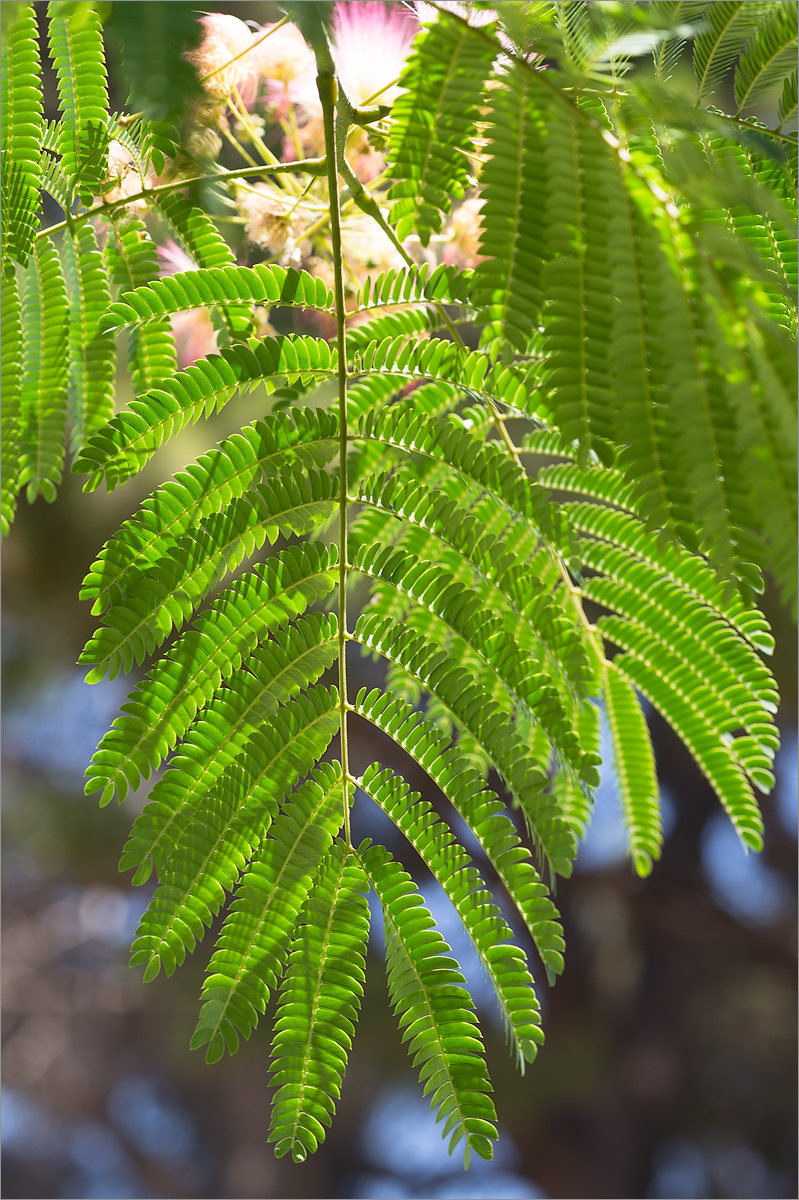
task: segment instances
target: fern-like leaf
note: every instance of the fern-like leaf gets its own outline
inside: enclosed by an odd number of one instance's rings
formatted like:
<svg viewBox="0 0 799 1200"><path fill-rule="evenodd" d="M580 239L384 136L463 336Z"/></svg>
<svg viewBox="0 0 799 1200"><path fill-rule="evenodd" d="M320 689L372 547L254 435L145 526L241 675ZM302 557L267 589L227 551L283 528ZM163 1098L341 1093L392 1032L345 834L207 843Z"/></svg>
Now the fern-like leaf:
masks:
<svg viewBox="0 0 799 1200"><path fill-rule="evenodd" d="M351 317L373 309L428 300L449 304L465 302L468 298L472 272L442 265L430 271L429 263L425 263L420 267L414 266L398 270L393 268L374 277L368 275L356 295L354 308L348 311L347 316Z"/></svg>
<svg viewBox="0 0 799 1200"><path fill-rule="evenodd" d="M2 161L2 275L7 278L6 262L9 257L25 267L32 248L37 225L41 176L41 148L43 135L41 69L37 38L37 23L33 4L24 4L4 35L2 50Z"/></svg>
<svg viewBox="0 0 799 1200"><path fill-rule="evenodd" d="M761 96L790 77L791 73L796 71L798 20L797 6L789 0L770 5L765 19L759 26L748 43L737 67L735 77L735 98L738 105L738 113L755 104Z"/></svg>
<svg viewBox="0 0 799 1200"><path fill-rule="evenodd" d="M59 99L62 112L60 146L64 174L70 187L78 191L84 203L90 204L92 196L100 193L102 184L108 174L107 152L108 148L107 116L108 102L105 61L100 20L92 7L77 7L59 0L51 0L48 7L51 56L57 72Z"/></svg>
<svg viewBox="0 0 799 1200"><path fill-rule="evenodd" d="M379 622L364 616L359 619L355 635L363 644L411 671L427 690L435 695L483 749L489 761L505 781L514 801L522 811L536 841L553 870L569 875L571 871L570 856L573 852L573 834L557 812L549 795L542 790L547 782L546 772L534 760L498 709L445 652L432 647L412 631L395 627L389 622Z"/></svg>
<svg viewBox="0 0 799 1200"><path fill-rule="evenodd" d="M232 251L210 218L198 207L177 192L158 195L154 202L156 208L180 243L199 268L235 266L235 259ZM226 304L221 310L226 329L232 338L246 337L251 330L252 319L251 304Z"/></svg>
<svg viewBox="0 0 799 1200"><path fill-rule="evenodd" d="M453 748L448 737L405 702L363 689L356 699L356 709L364 718L387 734L418 762L444 793L475 836L498 875L525 924L540 957L552 978L563 969L563 938L553 905L527 850L523 846L514 825L493 793L486 788L484 780Z"/></svg>
<svg viewBox="0 0 799 1200"><path fill-rule="evenodd" d="M665 575L655 540L624 515L589 505L571 506L570 514L577 525L598 540L582 543L583 563L599 574L583 581L581 592L615 614L599 618L598 627L605 637L628 652L614 660L614 667L624 673L655 705L685 741L749 845L758 846L762 824L749 781L767 791L773 784L771 766L778 741L772 717L776 695L769 672L743 639L735 635L716 607L700 604L694 587L703 585L701 562L674 549L674 575Z"/></svg>
<svg viewBox="0 0 799 1200"><path fill-rule="evenodd" d="M266 542L274 544L278 537L306 534L334 511L338 494L338 478L324 473L302 472L275 477L270 484L253 485L245 495L229 502L223 513L206 515L200 528L171 543L167 554L147 566L143 565L129 573L125 599L110 606L104 617L107 629L97 638L98 665L108 665L115 675L118 665L150 652L187 619L208 593Z"/></svg>
<svg viewBox="0 0 799 1200"><path fill-rule="evenodd" d="M214 411L219 411L240 390L251 390L263 382L268 391L274 391L279 383L318 379L336 374L337 353L323 340L300 336L279 336L261 341L251 339L203 359L161 383L159 387L132 401L128 408L87 441L73 467L75 472L92 473L85 490L94 490L104 477L109 490L125 481L142 468L163 442L189 424Z"/></svg>
<svg viewBox="0 0 799 1200"><path fill-rule="evenodd" d="M200 100L203 93L194 67L184 56L185 49L196 45L201 35L202 27L190 5L161 0L154 0L145 7L127 0L114 6L104 24L105 31L119 47L124 75L130 87L129 106L132 111L146 113L145 137L147 145L147 158L152 161L158 175L164 172L164 154L175 158L177 127L191 103Z"/></svg>
<svg viewBox="0 0 799 1200"><path fill-rule="evenodd" d="M718 0L705 6L702 16L707 28L695 39L693 63L699 103L704 102L715 89L738 57L750 36L757 30L770 6L757 0Z"/></svg>
<svg viewBox="0 0 799 1200"><path fill-rule="evenodd" d="M40 493L49 501L54 500L62 469L67 417L68 347L69 314L64 279L57 251L50 238L42 237L37 240L25 280L22 314L23 343L23 371L20 395L20 414L19 487L26 487L29 503Z"/></svg>
<svg viewBox="0 0 799 1200"><path fill-rule="evenodd" d="M533 1060L543 1039L538 1001L520 949L511 943L512 933L477 871L455 840L447 825L437 817L431 805L396 775L373 764L358 781L359 785L383 810L403 832L432 872L453 904L468 934L487 976L493 985L503 1021L520 1065Z"/></svg>
<svg viewBox="0 0 799 1200"><path fill-rule="evenodd" d="M111 300L107 274L94 229L90 224L84 223L76 230L74 238L67 238L64 244L67 282L70 290L70 330L69 347L70 377L70 429L73 449L81 446L87 437L111 418L114 408L115 349L113 339L99 328L99 319Z"/></svg>
<svg viewBox="0 0 799 1200"><path fill-rule="evenodd" d="M218 782L223 774L228 778L227 792L231 792L239 760L260 754L261 770L251 772L245 786L239 786L235 806L227 799L235 818L254 788L275 785L291 776L281 755L288 745L294 752L310 738L317 747L335 731L334 695L322 687L311 687L336 656L330 648L336 633L335 625L319 628L313 614L288 627L284 646L271 642L258 648L250 658L214 696L188 730L178 752L151 792L151 799L135 822L120 862L120 870L136 867L135 884L145 883L155 865L161 873L179 860L181 841L187 826L202 818L206 805L221 803ZM283 761L283 775L276 779L275 764Z"/></svg>
<svg viewBox="0 0 799 1200"><path fill-rule="evenodd" d="M687 40L680 27L687 29L700 18L705 6L701 0L654 0L649 6L652 16L675 30L681 30L671 36L662 38L653 50L655 77L657 83L665 83L673 73Z"/></svg>
<svg viewBox="0 0 799 1200"><path fill-rule="evenodd" d="M799 107L799 73L795 70L786 78L778 105L778 116L781 127L796 118Z"/></svg>
<svg viewBox="0 0 799 1200"><path fill-rule="evenodd" d="M653 863L660 855L662 840L662 822L654 756L646 720L634 691L627 679L609 662L605 668L603 695L606 716L611 733L619 794L629 835L631 855L638 874L644 876L651 872Z"/></svg>
<svg viewBox="0 0 799 1200"><path fill-rule="evenodd" d="M302 775L308 772L328 744L337 725L334 715L323 709L317 720L307 720L309 713L316 717L313 705L304 697L281 710L266 737L260 730L253 735L259 752L266 755L266 769L260 769L256 778L243 780L239 764L255 760L246 742L236 768L228 771L192 811L183 810L184 819L179 823L180 855L173 854L159 873L162 880L140 922L132 950L131 965L145 964L145 980L156 977L162 964L169 975L191 953L235 885L239 872L248 864L277 814L279 805Z"/></svg>
<svg viewBox="0 0 799 1200"><path fill-rule="evenodd" d="M106 247L106 262L112 282L127 292L159 278L156 248L142 220L124 215L112 217L113 230ZM135 393L139 394L148 390L177 370L175 345L169 322L166 318L152 320L129 331L129 360Z"/></svg>
<svg viewBox="0 0 799 1200"><path fill-rule="evenodd" d="M388 170L395 182L388 195L393 202L389 219L403 240L413 228L426 246L432 234L442 229L442 216L448 213L452 197L461 198L469 182L469 166L464 150L473 144L481 84L489 72L495 51L462 23L451 22L445 15L417 37L399 82L404 89L393 108L394 121L388 147Z"/></svg>
<svg viewBox="0 0 799 1200"><path fill-rule="evenodd" d="M545 256L544 240L546 229L542 209L545 192L543 181L546 170L546 140L542 130L531 136L530 127L545 125L548 107L540 96L532 73L516 66L495 80L490 116L489 160L481 176L484 199L480 253L490 257L477 268L472 294L476 304L484 307L483 318L488 323L481 336L482 345L502 347L503 341L524 352L541 309L541 266Z"/></svg>
<svg viewBox="0 0 799 1200"><path fill-rule="evenodd" d="M93 613L100 614L132 586L143 570L156 565L189 530L202 526L207 517L222 512L228 504L245 495L248 489L262 478L268 481L297 465L322 467L334 457L338 447L338 424L334 416L310 409L295 409L288 413L278 413L243 429L163 485L143 505L141 511L123 525L105 547L84 581L81 598L94 600Z"/></svg>
<svg viewBox="0 0 799 1200"><path fill-rule="evenodd" d="M393 1004L427 1095L432 1093L431 1107L443 1125L442 1136L450 1135L449 1153L464 1139L464 1164L468 1166L472 1149L483 1158L491 1157L491 1141L496 1138L494 1106L489 1097L490 1085L484 1063L482 1041L473 1008L461 974L409 875L380 846L360 848L358 857L382 905L384 917L389 988Z"/></svg>
<svg viewBox="0 0 799 1200"><path fill-rule="evenodd" d="M335 549L312 546L287 548L253 573L241 577L196 619L193 629L184 634L130 697L120 717L101 743L88 770L87 792L103 789L102 803L108 803L116 790L123 799L130 785L134 788L156 768L186 730L200 707L209 701L224 680L235 671L271 630L282 626L305 610L308 604L327 595L335 585ZM84 653L86 662L103 655L105 630L101 630ZM108 669L102 664L96 675L102 679ZM123 664L111 659L112 671Z"/></svg>
<svg viewBox="0 0 799 1200"><path fill-rule="evenodd" d="M20 298L17 277L14 273L3 280L2 295L2 374L0 378L2 393L2 406L0 404L2 469L0 473L2 536L6 536L13 521L16 509L20 463L22 355L23 341Z"/></svg>
<svg viewBox="0 0 799 1200"><path fill-rule="evenodd" d="M290 1153L295 1162L301 1162L321 1144L333 1115L355 1029L365 976L366 945L369 931L369 908L364 894L370 885L356 858L337 840L326 856L299 917L299 927L292 944L288 967L281 989L273 1043L273 1068L270 1082L278 1089L273 1105L269 1140L275 1143L276 1157Z"/></svg>
<svg viewBox="0 0 799 1200"><path fill-rule="evenodd" d="M268 835L240 883L211 960L203 989L204 1003L191 1046L208 1046L206 1061L216 1062L227 1048L233 1054L238 1046L238 1033L247 1038L265 1009L268 996L282 975L290 946L290 939L300 911L307 898L324 857L342 823L346 791L339 764L318 766L310 779L293 796L273 822Z"/></svg>
<svg viewBox="0 0 799 1200"><path fill-rule="evenodd" d="M130 324L139 324L190 309L229 304L231 300L245 296L259 304L292 306L326 312L332 311L334 299L332 290L307 272L275 266L259 265L253 268L229 266L185 272L150 281L148 285L123 294L118 302L111 306L103 318L102 324L104 331L113 332Z"/></svg>

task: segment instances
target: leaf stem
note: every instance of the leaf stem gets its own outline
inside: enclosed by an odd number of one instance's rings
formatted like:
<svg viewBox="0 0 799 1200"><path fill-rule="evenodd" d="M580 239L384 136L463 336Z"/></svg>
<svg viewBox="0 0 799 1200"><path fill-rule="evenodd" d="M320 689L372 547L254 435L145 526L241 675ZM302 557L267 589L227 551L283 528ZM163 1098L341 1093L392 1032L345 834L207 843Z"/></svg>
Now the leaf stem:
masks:
<svg viewBox="0 0 799 1200"><path fill-rule="evenodd" d="M347 715L348 711L346 661L347 637L347 506L348 484L347 459L348 452L346 331L338 172L336 145L335 112L337 86L333 63L327 46L315 46L318 67L317 86L323 110L334 277L337 334L339 402L339 461L340 484L339 501L339 571L338 594L339 704L342 771L345 780L349 779ZM348 790L345 781L344 813L345 838L348 847L352 848Z"/></svg>
<svg viewBox="0 0 799 1200"><path fill-rule="evenodd" d="M159 195L198 184L213 182L223 184L231 180L258 175L283 174L298 171L321 177L327 173L325 158L315 158L289 163L280 163L273 165L262 164L230 171L179 179L131 195L109 203L102 203L72 217L72 226L77 225L95 216L109 214L117 209L141 200L147 200ZM64 220L37 232L37 238L49 236L67 227L68 222Z"/></svg>

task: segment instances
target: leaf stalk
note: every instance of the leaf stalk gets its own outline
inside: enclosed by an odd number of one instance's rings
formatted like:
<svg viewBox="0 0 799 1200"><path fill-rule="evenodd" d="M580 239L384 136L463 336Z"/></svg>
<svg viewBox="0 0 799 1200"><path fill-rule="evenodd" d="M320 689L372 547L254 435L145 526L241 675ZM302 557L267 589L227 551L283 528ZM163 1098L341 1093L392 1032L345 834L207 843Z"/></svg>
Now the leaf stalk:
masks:
<svg viewBox="0 0 799 1200"><path fill-rule="evenodd" d="M344 826L347 845L352 846L347 782L350 777L348 758L346 645L347 641L347 511L348 489L347 365L343 267L335 119L337 84L332 61L326 47L317 46L316 50L318 69L317 86L323 111L332 246L333 256L338 358L339 442L339 473L340 477L339 516L338 642L339 646L339 704L342 771L345 783L344 808Z"/></svg>

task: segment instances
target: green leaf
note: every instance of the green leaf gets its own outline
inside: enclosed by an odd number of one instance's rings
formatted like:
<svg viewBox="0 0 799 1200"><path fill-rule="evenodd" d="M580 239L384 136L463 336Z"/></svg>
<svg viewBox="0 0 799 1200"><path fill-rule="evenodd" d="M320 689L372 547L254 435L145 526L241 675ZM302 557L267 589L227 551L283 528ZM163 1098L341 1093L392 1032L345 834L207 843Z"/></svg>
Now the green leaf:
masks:
<svg viewBox="0 0 799 1200"><path fill-rule="evenodd" d="M112 338L99 328L99 320L110 299L109 282L94 228L87 222L77 228L73 237L67 237L64 242L67 281L70 294L70 313L69 322L70 426L72 449L80 447L87 437L112 417L114 409L115 350Z"/></svg>
<svg viewBox="0 0 799 1200"><path fill-rule="evenodd" d="M150 128L150 138L171 126L178 126L192 102L199 101L203 93L194 68L184 57L184 50L198 44L202 30L195 7L181 0L150 0L146 7L131 0L114 0L110 15L104 23L105 32L121 51L122 68L129 87L128 106L132 112L145 112ZM163 151L174 157L174 150L156 140L151 145L154 164L159 175L163 172Z"/></svg>
<svg viewBox="0 0 799 1200"><path fill-rule="evenodd" d="M285 549L251 574L244 575L197 617L193 628L182 635L128 699L121 716L101 742L88 770L87 793L103 789L103 803L109 802L115 789L123 800L129 787L136 788L140 780L149 776L185 732L199 709L211 699L223 681L236 670L270 631L283 626L303 612L310 603L330 593L336 583L336 550L312 545ZM101 629L85 650L81 661L92 661L98 656L103 665L88 677L93 682L106 674L104 643L106 631ZM125 665L111 656L112 672L135 661L131 649ZM137 649L143 658L148 646L141 643ZM129 609L129 620L136 622L137 612ZM119 624L127 612L118 609Z"/></svg>
<svg viewBox="0 0 799 1200"><path fill-rule="evenodd" d="M380 846L361 847L357 856L383 907L390 997L426 1095L432 1094L431 1108L443 1124L442 1137L451 1134L449 1152L464 1139L464 1165L468 1167L471 1150L487 1160L493 1155L491 1142L497 1138L494 1107L490 1097L491 1086L483 1059L483 1045L472 1004L461 973L408 873Z"/></svg>
<svg viewBox="0 0 799 1200"><path fill-rule="evenodd" d="M154 205L182 246L198 267L208 269L235 265L235 258L232 251L208 215L184 196L176 192L159 194L154 200ZM251 331L252 321L251 303L225 305L220 311L227 331L232 338L246 337Z"/></svg>
<svg viewBox="0 0 799 1200"><path fill-rule="evenodd" d="M154 280L132 292L125 292L103 317L102 325L105 332L114 332L128 325L139 324L191 309L216 305L223 307L233 299L246 297L256 303L293 306L327 312L332 311L334 302L333 292L322 281L306 272L274 266L260 265L253 268L226 266L180 273Z"/></svg>
<svg viewBox="0 0 799 1200"><path fill-rule="evenodd" d="M25 279L22 308L23 368L20 390L19 424L20 436L18 484L26 488L29 503L40 493L49 501L54 501L61 476L66 435L67 403L69 311L63 275L57 251L49 236L37 239Z"/></svg>
<svg viewBox="0 0 799 1200"><path fill-rule="evenodd" d="M755 32L772 5L762 3L758 0L717 0L704 6L702 17L707 28L695 39L693 60L698 99L700 104L713 92L737 58L750 36Z"/></svg>
<svg viewBox="0 0 799 1200"><path fill-rule="evenodd" d="M8 278L7 257L25 266L33 246L40 204L39 190L41 183L41 148L43 134L41 68L37 37L38 33L34 5L23 4L18 6L3 34L1 83L2 89L2 238L2 270L4 287Z"/></svg>
<svg viewBox="0 0 799 1200"><path fill-rule="evenodd" d="M646 721L634 691L625 677L618 672L611 662L605 668L603 695L606 714L612 737L616 780L630 840L630 848L637 873L643 877L651 873L653 861L660 857L663 836L659 792L653 751Z"/></svg>
<svg viewBox="0 0 799 1200"><path fill-rule="evenodd" d="M116 210L112 216L113 228L106 247L106 263L112 282L127 292L158 278L159 272L155 244L149 234L143 221ZM145 392L177 370L176 350L169 322L166 318L153 320L129 332L129 362L135 394Z"/></svg>
<svg viewBox="0 0 799 1200"><path fill-rule="evenodd" d="M355 708L364 718L387 734L418 762L442 791L479 842L525 924L542 961L553 975L563 970L563 939L556 912L527 849L523 846L514 825L492 791L486 788L484 780L451 745L450 740L410 705L381 693L362 689L356 699Z"/></svg>
<svg viewBox="0 0 799 1200"><path fill-rule="evenodd" d="M279 710L272 730L253 732L254 748L245 743L235 763L189 811L183 803L181 820L171 826L172 839L179 835L179 846L160 869L161 882L140 921L132 950L131 965L145 964L145 978L155 978L162 964L169 975L192 952L234 887L239 874L249 863L278 813L278 806L324 751L339 723L323 703L315 708L309 698L303 697ZM267 763L251 778L247 777L256 747ZM163 856L165 825L159 830L160 846L151 841L149 854ZM163 800L152 799L156 817ZM324 691L317 693L324 702Z"/></svg>
<svg viewBox="0 0 799 1200"><path fill-rule="evenodd" d="M91 5L70 6L51 1L48 7L50 48L58 79L59 102L62 114L60 144L63 170L69 186L78 192L84 204L91 204L92 197L100 194L102 183L108 178L107 83L101 25L97 14Z"/></svg>
<svg viewBox="0 0 799 1200"><path fill-rule="evenodd" d="M538 1002L522 951L512 943L512 932L478 873L446 824L438 818L430 803L417 792L411 792L404 780L373 763L357 782L403 832L449 897L473 945L487 977L493 985L505 1028L522 1071L525 1060L532 1062L543 1039Z"/></svg>
<svg viewBox="0 0 799 1200"><path fill-rule="evenodd" d="M2 375L0 379L2 402L0 406L2 467L0 482L2 501L2 536L6 536L13 521L16 509L20 465L22 356L23 339L21 321L21 305L16 273L4 278L2 290Z"/></svg>
<svg viewBox="0 0 799 1200"><path fill-rule="evenodd" d="M442 229L442 216L448 213L452 197L461 198L469 184L469 165L464 151L472 146L482 81L488 76L494 56L493 48L462 23L451 22L445 16L417 36L399 82L404 90L394 104L392 128L387 153L389 175L396 181L388 194L393 203L389 219L401 241L413 229L426 247L432 234Z"/></svg>
<svg viewBox="0 0 799 1200"><path fill-rule="evenodd" d="M235 899L220 934L203 987L204 1001L191 1048L207 1045L207 1062L218 1061L226 1047L232 1055L238 1046L238 1033L247 1038L265 1009L270 991L276 986L284 970L297 918L310 892L324 858L344 818L344 804L348 802L339 764L318 766L310 779L296 792L272 824L269 833L238 886Z"/></svg>
<svg viewBox="0 0 799 1200"><path fill-rule="evenodd" d="M294 335L248 341L225 349L162 381L159 386L133 401L104 428L87 441L73 466L73 471L92 474L85 490L94 490L104 477L109 490L135 475L163 443L187 425L222 409L238 391L251 390L263 382L267 391L275 391L278 379L289 382L328 377L336 374L337 354L324 340Z"/></svg>
<svg viewBox="0 0 799 1200"><path fill-rule="evenodd" d="M319 467L330 461L338 450L338 424L334 416L310 409L294 409L287 413L278 413L243 429L160 487L106 545L84 580L80 598L94 600L93 613L100 614L130 588L142 572L156 566L190 531L243 495L262 478L269 479L300 466Z"/></svg>
<svg viewBox="0 0 799 1200"><path fill-rule="evenodd" d="M272 1085L278 1088L273 1104L269 1140L274 1143L277 1158L289 1152L296 1163L317 1149L332 1118L354 1032L363 991L367 937L369 932L369 910L364 893L370 886L356 858L337 840L326 856L299 917L299 925L293 941L274 1026Z"/></svg>
<svg viewBox="0 0 799 1200"><path fill-rule="evenodd" d="M770 4L767 15L747 44L737 67L735 77L735 96L739 114L748 107L755 105L759 98L796 72L798 20L797 6L789 0Z"/></svg>
<svg viewBox="0 0 799 1200"><path fill-rule="evenodd" d="M288 627L283 635L287 649L271 641L260 647L211 699L188 729L176 755L151 792L149 802L135 822L120 861L120 871L136 866L135 884L146 882L154 865L161 871L172 861L179 862L182 837L195 812L200 812L222 776L242 779L241 762L259 753L267 768L250 774L247 784L251 789L272 787L274 763L279 762L284 748L311 738L319 745L316 729L332 737L337 718L331 716L336 697L323 687L310 687L334 659L336 626L317 628L314 614ZM237 792L236 811L241 808L247 794L242 785Z"/></svg>
<svg viewBox="0 0 799 1200"><path fill-rule="evenodd" d="M483 203L480 253L491 257L477 267L472 290L473 301L484 308L481 317L487 324L481 335L481 345L492 347L500 354L505 342L524 353L538 323L542 303L541 266L545 256L545 215L547 156L546 125L550 110L531 72L517 65L495 79L489 122L489 159L481 175ZM538 134L530 132L540 126Z"/></svg>

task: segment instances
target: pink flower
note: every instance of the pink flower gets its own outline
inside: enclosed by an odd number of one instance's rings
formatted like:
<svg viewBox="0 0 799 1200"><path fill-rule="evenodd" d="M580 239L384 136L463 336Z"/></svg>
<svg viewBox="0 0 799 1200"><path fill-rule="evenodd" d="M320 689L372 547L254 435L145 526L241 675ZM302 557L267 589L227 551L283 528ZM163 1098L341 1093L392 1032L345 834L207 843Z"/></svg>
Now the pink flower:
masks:
<svg viewBox="0 0 799 1200"><path fill-rule="evenodd" d="M364 130L355 130L351 138L347 150L347 157L355 175L361 182L366 183L378 176L383 170L385 166L385 156L372 146L367 135Z"/></svg>
<svg viewBox="0 0 799 1200"><path fill-rule="evenodd" d="M178 363L180 368L184 368L213 352L217 349L217 331L213 326L209 312L205 309L194 309L172 315L171 326L175 340ZM185 251L172 239L168 239L164 245L156 247L162 276L197 269L196 265Z"/></svg>
<svg viewBox="0 0 799 1200"><path fill-rule="evenodd" d="M338 0L335 6L333 55L343 88L349 100L357 107L376 97L374 103L391 104L401 90L396 85L418 27L412 17L404 10L378 0Z"/></svg>
<svg viewBox="0 0 799 1200"><path fill-rule="evenodd" d="M335 7L333 55L344 92L354 105L361 106L378 92L375 102L391 104L399 92L396 81L401 72L417 27L413 17L393 4L375 0L339 0ZM259 73L267 82L267 95L273 102L298 106L309 121L321 118L321 109L316 84L316 65L314 56L296 26L290 23L279 28L264 39L262 30L254 36L252 53Z"/></svg>
<svg viewBox="0 0 799 1200"><path fill-rule="evenodd" d="M179 272L183 272L197 269L196 265L190 257L175 240L170 238L162 245L157 246L157 254L159 262L161 276L173 275Z"/></svg>
<svg viewBox="0 0 799 1200"><path fill-rule="evenodd" d="M254 35L252 53L258 76L266 81L268 98L284 108L289 104L302 106L310 115L322 115L316 87L316 66L314 54L294 24L288 23L282 26L265 26Z"/></svg>
<svg viewBox="0 0 799 1200"><path fill-rule="evenodd" d="M217 331L213 326L209 312L204 309L195 309L176 314L171 317L172 330L175 341L178 364L181 369L191 365L199 359L207 356L217 350Z"/></svg>

